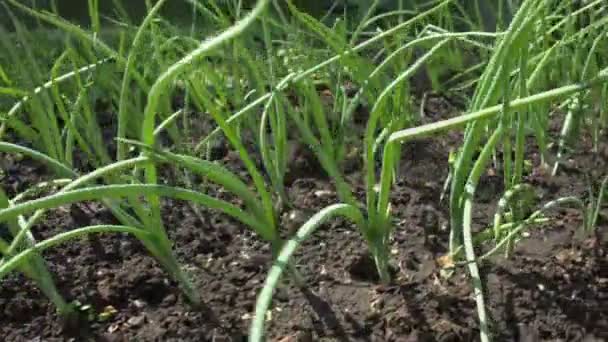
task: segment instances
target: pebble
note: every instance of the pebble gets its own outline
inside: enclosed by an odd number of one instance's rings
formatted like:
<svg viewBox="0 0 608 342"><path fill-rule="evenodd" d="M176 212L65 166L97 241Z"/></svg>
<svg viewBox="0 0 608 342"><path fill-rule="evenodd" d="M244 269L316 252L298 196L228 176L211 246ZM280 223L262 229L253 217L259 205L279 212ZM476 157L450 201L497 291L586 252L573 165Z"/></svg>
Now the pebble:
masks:
<svg viewBox="0 0 608 342"><path fill-rule="evenodd" d="M314 194L315 196L321 198L326 198L331 196L335 193L333 191L329 190L318 190L314 192Z"/></svg>
<svg viewBox="0 0 608 342"><path fill-rule="evenodd" d="M127 324L130 326L135 327L139 326L144 323L145 319L145 315L141 315L139 316L135 316L128 319Z"/></svg>
<svg viewBox="0 0 608 342"><path fill-rule="evenodd" d="M169 294L163 299L162 304L164 306L169 306L173 305L176 301L176 296L173 294Z"/></svg>
<svg viewBox="0 0 608 342"><path fill-rule="evenodd" d="M109 326L107 330L109 334L110 333L111 334L115 332L120 328L119 324L113 324Z"/></svg>
<svg viewBox="0 0 608 342"><path fill-rule="evenodd" d="M136 308L141 309L146 306L146 303L144 301L137 299L133 301L133 304Z"/></svg>

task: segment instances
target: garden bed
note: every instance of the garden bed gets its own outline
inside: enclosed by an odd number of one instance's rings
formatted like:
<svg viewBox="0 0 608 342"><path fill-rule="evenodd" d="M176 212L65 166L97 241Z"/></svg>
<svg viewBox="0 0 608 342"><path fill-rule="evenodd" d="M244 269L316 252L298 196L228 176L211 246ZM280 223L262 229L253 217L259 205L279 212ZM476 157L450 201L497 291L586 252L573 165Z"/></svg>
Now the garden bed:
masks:
<svg viewBox="0 0 608 342"><path fill-rule="evenodd" d="M198 309L188 304L176 285L136 239L122 234L105 234L76 241L43 253L63 295L81 304L82 320L77 326L64 326L46 297L29 280L15 273L3 279L0 289L0 333L5 341L97 340L102 341L245 341L257 297L271 264L269 246L246 227L224 215L202 208L199 217L186 202L163 200L163 219L178 255L205 304ZM359 230L341 218L324 225L300 248L295 260L308 285L304 291L284 282L274 295L272 312L267 316L269 341L450 341L478 339L479 331L471 283L465 268L457 268L451 277L445 277L436 259L446 254L449 231L447 200L440 201L443 183L448 173L448 152L461 143L460 132L410 142L404 145L399 177L391 196L396 231L391 246L394 276L392 285L380 285ZM534 340L592 341L608 338L608 241L606 215L601 215L596 236L580 236L581 218L576 211L558 210L548 224L528 228L529 235L517 244L514 255L508 260L498 256L480 265L486 288L487 305L497 340ZM555 178L534 169L528 178L543 203L565 195L587 196L590 181L597 182L608 167L608 146L604 141L599 153L592 153L590 139L579 141L578 151ZM285 234L301 219L338 200L330 180L315 172L312 160L301 157L287 191L297 210L284 213L282 226ZM68 230L92 224L116 222L109 211L94 203L53 210L33 231L40 240ZM475 229L488 226L503 190L501 178L490 171L481 179L474 217ZM6 174L0 185L5 189L22 190L43 179L44 168L27 159L16 161L3 156ZM427 102L427 123L458 113L442 98L433 98ZM358 197L364 199L364 185L360 168L354 163L347 177ZM233 171L243 170L238 158L230 151L220 161ZM221 188L210 186L206 193L227 199ZM527 157L538 166L537 153L529 149ZM174 182L170 170L164 170L164 182Z"/></svg>

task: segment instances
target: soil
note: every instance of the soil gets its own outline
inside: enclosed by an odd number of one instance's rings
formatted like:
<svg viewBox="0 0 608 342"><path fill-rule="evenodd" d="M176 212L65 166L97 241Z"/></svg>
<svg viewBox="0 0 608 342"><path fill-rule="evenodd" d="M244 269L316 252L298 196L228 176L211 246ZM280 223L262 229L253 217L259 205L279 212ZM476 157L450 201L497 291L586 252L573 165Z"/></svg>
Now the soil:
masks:
<svg viewBox="0 0 608 342"><path fill-rule="evenodd" d="M245 341L257 294L271 264L269 246L246 227L216 212L197 207L198 215L188 203L166 199L163 203L163 219L178 256L205 302L201 309L190 306L175 284L135 238L119 234L105 234L75 241L43 253L64 297L82 304L83 319L77 329L64 327L50 303L30 281L15 272L0 282L0 333L6 341ZM449 150L461 143L460 133L449 134L404 144L399 178L392 195L395 230L391 245L394 279L391 285L380 285L359 232L348 222L337 218L321 228L300 248L295 260L309 287L302 291L286 281L276 292L267 325L269 341L291 342L320 341L468 341L478 339L479 331L471 283L465 268L458 268L447 278L436 260L446 252L449 231L447 202L439 199L448 170L447 159ZM608 220L603 212L596 235L580 235L581 217L575 210L556 210L550 223L530 228L509 259L498 256L481 264L489 312L496 341L599 341L608 340ZM588 139L581 140L576 153L555 178L537 169L526 180L537 188L540 204L565 195L587 197L590 179L597 183L608 168L608 153L593 153ZM284 215L286 229L295 224L289 218L302 217L337 201L332 184L322 175L295 169L287 191L298 215ZM33 230L38 240L84 225L115 222L108 210L94 203L55 210ZM44 169L31 160L4 159L5 174L0 184L11 196L44 178ZM503 190L501 179L490 172L483 177L475 208L475 230L488 226ZM455 114L456 110L442 98L428 99L425 121L434 121ZM214 158L242 174L243 168L235 154L224 149ZM361 170L350 170L348 178L360 199L365 197ZM210 187L207 192L228 199L222 189ZM527 156L538 166L538 154L532 149ZM294 163L313 170L310 163ZM102 312L109 313L106 320L99 319ZM171 173L165 169L165 177L171 181Z"/></svg>

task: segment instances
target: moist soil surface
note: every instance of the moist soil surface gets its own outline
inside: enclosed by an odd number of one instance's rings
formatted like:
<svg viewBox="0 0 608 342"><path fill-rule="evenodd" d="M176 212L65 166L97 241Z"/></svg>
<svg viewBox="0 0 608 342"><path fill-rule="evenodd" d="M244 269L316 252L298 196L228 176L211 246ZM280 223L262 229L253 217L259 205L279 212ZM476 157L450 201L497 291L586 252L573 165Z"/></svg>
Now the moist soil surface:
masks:
<svg viewBox="0 0 608 342"><path fill-rule="evenodd" d="M257 296L271 263L269 246L246 227L224 215L183 202L168 200L163 201L163 218L177 255L205 302L198 308L189 305L175 284L135 238L119 234L104 234L78 240L43 252L59 288L68 300L80 302L82 315L80 324L67 326L58 318L51 304L30 281L15 272L0 282L0 332L3 341L245 341ZM303 291L286 279L275 293L272 310L267 317L268 341L477 341L479 330L471 282L465 267L458 267L447 277L437 260L447 251L449 224L447 199L440 200L444 181L448 173L448 154L462 139L458 132L408 143L403 146L400 175L391 196L395 229L390 248L394 277L391 285L380 285L360 233L347 221L336 218L323 226L301 246L295 260L308 286ZM517 244L511 257L496 256L481 264L488 309L496 341L602 341L608 339L608 228L606 212L601 213L597 234L581 234L581 214L573 209L552 211L550 223L531 227ZM537 206L569 194L587 199L590 186L596 186L608 169L608 145L593 153L589 138L579 140L576 151L554 177L536 167L525 180L537 189ZM287 193L295 208L281 216L286 236L313 212L338 201L332 184L305 153L295 154ZM33 230L38 240L85 225L116 222L108 210L94 202L61 208L47 214L46 219ZM1 184L11 196L46 178L44 168L27 158L18 161L3 155L4 173ZM479 186L474 209L475 230L489 226L503 190L501 172L490 169ZM425 123L458 114L448 101L434 97L427 102ZM348 179L359 198L364 199L364 186L360 163L349 165ZM239 174L245 173L237 155L220 148L215 158ZM221 198L237 201L220 188L208 186L205 191ZM539 166L539 155L532 146L526 157ZM168 183L178 179L170 169L162 172ZM481 246L477 252L481 254L488 246Z"/></svg>

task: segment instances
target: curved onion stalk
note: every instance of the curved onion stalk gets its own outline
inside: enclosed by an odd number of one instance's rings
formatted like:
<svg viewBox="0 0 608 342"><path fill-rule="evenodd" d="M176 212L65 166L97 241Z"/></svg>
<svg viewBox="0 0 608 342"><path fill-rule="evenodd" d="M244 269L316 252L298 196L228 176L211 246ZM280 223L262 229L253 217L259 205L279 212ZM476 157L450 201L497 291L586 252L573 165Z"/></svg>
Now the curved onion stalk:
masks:
<svg viewBox="0 0 608 342"><path fill-rule="evenodd" d="M152 21L156 14L164 4L166 0L159 0L150 10L139 27L133 40L127 59L123 76L121 88L118 114L117 137L119 139L126 137L126 132L128 115L127 110L127 103L129 99L128 91L132 69L134 69L136 61L135 57L140 47L145 30ZM125 158L126 153L124 144L119 140L117 143L117 160L121 160Z"/></svg>
<svg viewBox="0 0 608 342"><path fill-rule="evenodd" d="M354 205L356 202L351 193L348 186L342 178L335 164L333 140L328 128L327 123L317 100L316 93L309 88L300 86L301 91L312 101L314 123L321 136L319 141L314 135L311 128L298 116L290 112L305 142L312 147L324 168L335 181L339 197L343 202ZM376 212L376 208L373 185L368 190L368 198L373 199L368 202L369 224L360 227L362 233L369 245L381 278L385 282L391 281L388 271L388 258L387 245L391 230L388 213L382 212L382 216ZM403 73L384 90L377 101L368 124L368 133L369 141L373 140L372 152L367 155L373 160L373 152L378 141L374 137L376 124L384 108L384 104L392 90L409 77L441 47L451 39L452 34L445 34L445 39L441 41ZM444 34L437 34L438 37L424 37L405 45L406 49L422 41L443 38ZM383 63L375 69L369 77L371 78L388 63ZM375 167L373 161L368 168L368 172L375 173ZM369 185L375 183L372 181L367 183ZM381 134L388 135L389 131ZM357 97L361 96L361 89ZM470 34L465 32L462 36Z"/></svg>
<svg viewBox="0 0 608 342"><path fill-rule="evenodd" d="M169 116L164 120L156 127L154 131L154 135L157 137L168 127L176 121L178 117L184 113L184 110L180 109L175 112Z"/></svg>
<svg viewBox="0 0 608 342"><path fill-rule="evenodd" d="M16 203L22 200L27 197L31 197L36 196L45 191L51 190L56 187L60 186L64 186L72 182L72 179L56 179L45 182L41 182L29 188L13 197L12 202Z"/></svg>
<svg viewBox="0 0 608 342"><path fill-rule="evenodd" d="M76 190L72 190L43 197L14 205L12 207L0 210L0 221L6 220L23 214L41 209L47 209L77 202L89 200L98 200L106 198L121 198L129 196L136 193L146 196L154 195L170 197L175 199L192 201L208 207L214 209L220 210L248 225L254 227L259 227L262 231L264 226L256 219L239 208L226 202L192 190L168 186L149 184L129 184L125 185L113 185L89 187Z"/></svg>
<svg viewBox="0 0 608 342"><path fill-rule="evenodd" d="M490 341L491 337L490 329L484 301L483 290L483 286L478 267L475 261L476 258L473 244L472 233L472 220L473 200L476 188L480 178L487 165L490 160L493 150L502 137L504 127L501 123L484 147L473 168L469 176L465 189L463 211L463 239L466 259L467 259L469 271L473 280L474 293L480 325L480 337L482 342Z"/></svg>
<svg viewBox="0 0 608 342"><path fill-rule="evenodd" d="M444 120L416 127L405 129L391 134L387 142L398 143L403 143L414 138L422 138L436 133L461 127L475 121L479 121L492 118L499 114L503 108L505 104L498 104L475 111L470 113ZM547 101L567 96L579 92L583 91L591 87L608 82L608 68L599 72L591 81L568 85L542 92L522 98L514 100L508 103L509 108L513 110L533 104Z"/></svg>
<svg viewBox="0 0 608 342"><path fill-rule="evenodd" d="M259 148L262 158L264 166L268 173L271 182L279 198L279 207L285 205L289 205L288 197L285 191L284 181L287 168L287 125L285 115L282 111L281 104L275 93L270 98L265 106L260 122L259 137ZM274 52L270 32L266 18L262 18L262 27L264 39L270 84L275 84L276 72L273 65L274 57L273 59ZM271 135L273 139L274 150L267 142L267 121L270 122ZM258 69L252 65L251 70ZM258 86L258 89L263 89L263 86ZM275 6L277 2L273 2Z"/></svg>
<svg viewBox="0 0 608 342"><path fill-rule="evenodd" d="M134 167L144 165L152 162L148 157L139 157L121 161L115 163L98 169L73 181L61 190L55 195L59 195L66 192L82 186L98 178L126 168ZM229 183L228 188L233 187L232 190L238 194L238 184L234 182L231 178L226 175L222 175L223 171L219 169L214 172L227 181L224 183ZM24 231L28 231L42 215L44 211L38 210L29 220ZM136 226L140 226L135 219L131 218L127 213L126 216L120 221L131 222ZM114 203L103 200L112 208L115 209ZM19 242L19 236L14 239ZM242 192L241 196L246 197ZM199 168L204 168L204 166L200 166Z"/></svg>
<svg viewBox="0 0 608 342"><path fill-rule="evenodd" d="M492 118L499 114L505 104L498 104L492 106L480 109L467 114L436 122L416 127L406 129L392 133L387 141L394 142L404 142L412 138L419 138L428 136L439 132L464 126L472 122ZM533 104L547 101L566 96L583 91L593 86L608 82L608 69L605 69L600 72L591 81L568 85L542 92L512 101L507 105L513 110Z"/></svg>
<svg viewBox="0 0 608 342"><path fill-rule="evenodd" d="M228 29L217 36L203 42L200 46L177 62L172 65L162 74L158 78L150 89L148 96L148 100L145 108L142 126L141 139L147 145L154 146L155 142L155 138L154 134L156 113L161 98L175 78L184 71L191 66L191 64L204 55L216 49L229 40L237 36L253 23L258 16L260 16L270 0L259 0L251 12ZM160 217L160 204L158 198L153 194L147 198L151 207L153 225L157 233L166 236L166 233ZM261 176L253 174L254 181L256 186L263 196L262 201L266 204L271 204L270 196L265 190ZM157 184L157 172L154 165L149 165L145 167L145 175L147 183L153 184ZM274 218L271 218L270 222L274 222Z"/></svg>
<svg viewBox="0 0 608 342"><path fill-rule="evenodd" d="M245 17L219 35L205 41L196 49L167 69L156 81L151 88L148 97L148 102L145 110L142 131L142 136L143 142L149 145L154 145L154 140L153 133L155 122L156 110L162 94L167 90L171 82L182 72L189 68L193 62L205 55L216 49L229 40L233 39L240 34L255 21L256 18L262 13L269 1L270 0L259 0L252 11Z"/></svg>
<svg viewBox="0 0 608 342"><path fill-rule="evenodd" d="M272 296L275 289L292 256L301 243L305 240L320 226L332 217L343 216L351 220L358 226L364 225L365 222L361 211L354 206L346 204L334 204L323 209L314 215L303 225L298 230L295 235L284 244L278 256L275 260L267 276L264 286L258 296L255 308L255 314L250 327L249 341L254 342L263 341L264 325L266 314L272 300Z"/></svg>
<svg viewBox="0 0 608 342"><path fill-rule="evenodd" d="M399 16L408 15L412 16L417 14L417 12L410 10L396 10L394 11L386 12L375 16L370 18L361 25L361 30L365 29L366 28L375 22L387 18L395 16ZM398 21L402 21L401 19Z"/></svg>

